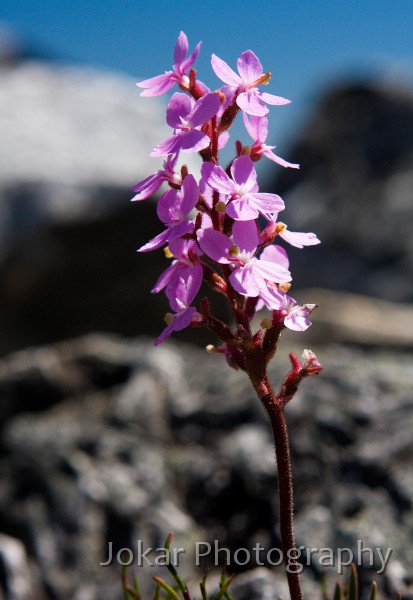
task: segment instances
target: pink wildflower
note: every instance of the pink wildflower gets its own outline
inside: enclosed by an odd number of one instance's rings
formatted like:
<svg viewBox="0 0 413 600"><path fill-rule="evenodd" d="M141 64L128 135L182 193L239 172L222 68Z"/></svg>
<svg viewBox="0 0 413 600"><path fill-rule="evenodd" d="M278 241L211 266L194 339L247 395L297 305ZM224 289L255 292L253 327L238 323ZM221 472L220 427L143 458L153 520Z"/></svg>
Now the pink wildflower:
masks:
<svg viewBox="0 0 413 600"><path fill-rule="evenodd" d="M243 114L243 119L247 131L254 141L253 145L251 146L250 153L252 160L258 160L263 155L265 156L274 162L284 167L299 169L299 164L296 164L288 162L276 155L272 151L276 146L269 146L265 144L268 134L268 119L264 116L251 116L249 119L245 112Z"/></svg>
<svg viewBox="0 0 413 600"><path fill-rule="evenodd" d="M154 250L161 247L166 243L177 237L181 237L192 230L194 226L193 220L188 220L187 216L197 203L199 196L199 188L193 175L188 175L184 180L180 191L172 189L165 193L158 201L157 212L159 219L166 225L167 229L153 238L137 251L144 252Z"/></svg>
<svg viewBox="0 0 413 600"><path fill-rule="evenodd" d="M164 181L166 181L175 186L180 186L182 182L182 177L174 171L174 168L178 158L178 154L167 156L163 164L163 168L140 182L134 185L131 190L138 193L132 198L132 201L137 201L149 198L152 195L158 190Z"/></svg>
<svg viewBox="0 0 413 600"><path fill-rule="evenodd" d="M142 81L136 84L138 87L147 88L139 95L144 96L156 96L164 94L172 88L176 82L182 89L189 90L189 77L185 74L193 65L199 53L201 42L199 42L190 56L186 58L188 50L188 40L186 34L181 31L175 46L173 70L165 72L164 74Z"/></svg>
<svg viewBox="0 0 413 600"><path fill-rule="evenodd" d="M269 309L275 311L279 319L283 321L285 327L295 331L305 331L311 324L307 317L313 311L316 306L315 304L308 304L300 305L290 296L277 290L273 287L268 287L266 291L261 294L261 298Z"/></svg>
<svg viewBox="0 0 413 600"><path fill-rule="evenodd" d="M202 229L197 232L198 241L203 252L210 258L218 263L231 265L232 271L229 279L233 288L242 295L255 297L267 289L267 282L284 282L291 281L291 274L284 266L265 259L259 259L255 257L259 241L256 223L252 221L236 221L233 226L232 240L224 234L213 229Z"/></svg>
<svg viewBox="0 0 413 600"><path fill-rule="evenodd" d="M283 239L289 244L298 248L302 248L305 246L319 245L320 241L314 233L310 232L295 232L288 230L287 225L281 222L274 222L271 220L270 222L261 234L260 239L262 243L272 240L275 236L279 235ZM276 215L272 215L272 219L276 218Z"/></svg>
<svg viewBox="0 0 413 600"><path fill-rule="evenodd" d="M237 95L236 103L242 110L251 115L263 116L269 112L265 104L266 103L273 105L283 105L291 102L284 98L259 91L256 87L262 83L268 83L271 73L264 74L262 66L258 58L250 49L241 54L237 61L239 76L234 72L225 61L213 54L211 60L211 64L214 71L219 78L231 87Z"/></svg>
<svg viewBox="0 0 413 600"><path fill-rule="evenodd" d="M232 180L221 167L210 163L204 163L201 170L202 176L206 184L215 190L228 196L228 200L225 211L229 216L235 220L246 221L254 219L258 217L260 213L270 220L271 214L283 210L285 206L283 201L278 195L269 193L258 193L257 176L251 158L245 155L243 155L234 160L231 166L231 170Z"/></svg>
<svg viewBox="0 0 413 600"><path fill-rule="evenodd" d="M196 102L190 97L185 94L176 92L178 93L173 94L168 104L166 115L167 123L175 130L174 135L157 145L149 156L157 157L179 152L181 150L188 152L198 152L208 146L210 142L210 138L200 130L201 126L212 118L218 112L220 105L219 95L214 92L206 94Z"/></svg>

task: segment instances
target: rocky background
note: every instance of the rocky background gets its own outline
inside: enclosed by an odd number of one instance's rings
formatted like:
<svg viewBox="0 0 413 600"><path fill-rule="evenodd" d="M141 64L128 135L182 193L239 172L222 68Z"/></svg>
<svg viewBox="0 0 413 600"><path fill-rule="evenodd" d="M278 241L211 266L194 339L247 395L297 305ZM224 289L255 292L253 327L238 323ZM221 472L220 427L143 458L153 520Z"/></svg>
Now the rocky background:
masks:
<svg viewBox="0 0 413 600"><path fill-rule="evenodd" d="M108 560L108 543L113 542L113 556L122 548L137 549L137 540L143 540L144 548L162 546L167 532L174 531L174 546L185 548L180 570L189 577L193 590L213 557L194 568L195 542L218 542L233 554L240 547L252 549L258 541L265 549L279 548L276 502L276 479L270 428L245 376L229 369L219 356L212 356L193 347L170 343L156 349L146 340L128 341L112 337L92 335L71 342L14 353L0 364L0 392L3 398L2 463L0 470L3 584L8 591L5 598L62 599L82 598L108 600L120 598L120 568L115 558L112 567L99 566ZM388 593L403 590L405 600L413 597L413 515L412 438L411 355L327 346L316 349L325 366L325 374L306 382L288 409L295 480L297 544L310 548L349 548L356 552L358 539L367 547L394 550L380 587ZM234 599L288 598L281 569L257 568L252 560L243 569L231 561L229 571L244 571L233 584ZM321 597L316 581L323 570L315 556L302 575L308 599ZM287 367L285 357L292 344L283 344L272 377L279 382ZM150 567L138 571L144 591L157 571ZM369 582L381 565L376 556L375 564L363 570L363 583ZM331 588L335 571L331 568Z"/></svg>
<svg viewBox="0 0 413 600"><path fill-rule="evenodd" d="M7 600L113 600L121 597L118 565L102 567L110 540L115 551L143 539L147 546L161 546L168 531L174 530L174 545L188 549L181 566L195 588L204 570L192 568L195 541L217 539L227 548L277 547L276 479L269 426L244 377L200 349L172 342L156 350L151 345L167 308L163 299L147 293L164 265L163 254L136 255L135 249L159 230L151 202L131 205L129 187L155 169L146 152L163 136L161 109L137 95L133 80L9 52L0 63L0 288L0 567L0 593ZM311 329L303 335L286 337L271 376L278 382L284 373L288 351L298 343L297 352L313 343L326 369L320 377L307 382L288 410L296 485L297 543L310 547L356 547L358 538L367 546L395 548L381 586L383 598L401 589L404 599L413 598L413 507L413 451L412 284L413 92L380 82L348 82L326 92L288 156L303 165L299 173L280 170L271 187L287 201L286 220L292 229L316 231L323 246L290 252L295 280L301 283L295 297L321 304ZM288 598L281 571L248 564L232 585L235 600ZM317 559L303 571L307 598L319 598ZM198 332L180 335L180 340L212 341ZM147 568L141 575L144 590L156 569ZM361 572L364 584L376 576L374 567Z"/></svg>

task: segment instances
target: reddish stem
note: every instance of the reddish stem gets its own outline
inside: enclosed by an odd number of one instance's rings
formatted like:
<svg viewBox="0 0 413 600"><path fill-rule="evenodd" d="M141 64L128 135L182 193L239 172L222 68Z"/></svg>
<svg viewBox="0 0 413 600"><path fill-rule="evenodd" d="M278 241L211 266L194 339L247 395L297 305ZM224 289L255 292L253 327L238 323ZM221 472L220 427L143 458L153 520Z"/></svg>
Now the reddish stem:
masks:
<svg viewBox="0 0 413 600"><path fill-rule="evenodd" d="M276 397L272 389L267 372L260 382L252 382L270 420L275 446L279 488L279 524L285 568L289 587L291 600L304 600L300 584L299 565L295 563L296 553L293 525L293 484L288 431L284 411L284 404L279 397Z"/></svg>

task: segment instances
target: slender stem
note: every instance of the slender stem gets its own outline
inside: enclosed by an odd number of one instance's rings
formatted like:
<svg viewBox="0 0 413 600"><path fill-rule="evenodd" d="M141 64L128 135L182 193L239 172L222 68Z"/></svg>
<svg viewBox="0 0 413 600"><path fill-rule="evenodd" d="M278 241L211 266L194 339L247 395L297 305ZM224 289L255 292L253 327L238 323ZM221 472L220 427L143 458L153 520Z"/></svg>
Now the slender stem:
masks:
<svg viewBox="0 0 413 600"><path fill-rule="evenodd" d="M290 593L291 600L304 600L300 584L299 572L299 566L296 562L296 551L293 526L293 485L288 432L283 405L275 396L266 373L265 375L265 384L258 389L254 386L269 417L271 424L275 446L279 487L279 523L285 567ZM262 394L265 388L266 393Z"/></svg>

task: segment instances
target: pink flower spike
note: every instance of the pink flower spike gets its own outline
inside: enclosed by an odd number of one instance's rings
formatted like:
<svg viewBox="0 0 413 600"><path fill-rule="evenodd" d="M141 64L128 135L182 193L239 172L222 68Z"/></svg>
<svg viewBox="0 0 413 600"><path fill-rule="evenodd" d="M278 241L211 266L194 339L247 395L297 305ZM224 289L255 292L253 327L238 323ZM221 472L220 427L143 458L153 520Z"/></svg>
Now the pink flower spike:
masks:
<svg viewBox="0 0 413 600"><path fill-rule="evenodd" d="M244 111L243 116L244 124L248 133L254 141L250 153L252 160L258 160L263 155L265 156L274 162L284 167L299 169L299 164L296 164L288 162L276 155L272 151L276 146L269 146L265 144L268 134L268 121L267 117L251 116L249 119L247 115Z"/></svg>
<svg viewBox="0 0 413 600"><path fill-rule="evenodd" d="M171 89L176 82L179 85L184 89L189 89L189 77L185 74L193 65L199 53L201 42L199 42L190 56L186 58L188 50L188 42L186 34L181 31L175 46L173 70L161 75L139 82L135 85L142 88L147 88L139 95L148 97L162 95Z"/></svg>
<svg viewBox="0 0 413 600"><path fill-rule="evenodd" d="M268 113L268 109L264 104L281 105L290 103L288 99L262 92L257 89L258 84L267 84L271 75L270 73L263 73L263 68L258 58L250 49L241 54L237 61L239 76L234 72L225 61L213 54L211 60L212 67L217 76L228 85L232 87L237 96L236 103L242 110L251 115L262 116Z"/></svg>

